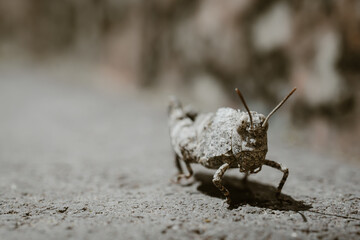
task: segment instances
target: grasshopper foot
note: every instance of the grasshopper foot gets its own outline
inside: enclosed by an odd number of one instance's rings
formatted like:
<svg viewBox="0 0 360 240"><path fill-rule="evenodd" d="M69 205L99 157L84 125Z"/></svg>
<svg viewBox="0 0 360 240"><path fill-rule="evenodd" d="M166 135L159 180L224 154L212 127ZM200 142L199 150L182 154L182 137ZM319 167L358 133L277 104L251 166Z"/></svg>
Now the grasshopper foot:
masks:
<svg viewBox="0 0 360 240"><path fill-rule="evenodd" d="M181 168L179 168L179 173L176 177L176 181L174 180L171 181L178 184L179 184L182 178L183 180L183 178L187 179L191 178L193 175L193 171L191 167L190 163L186 163L187 171L188 169L188 174L185 174L183 173ZM178 159L177 157L176 159ZM180 167L180 164L179 165Z"/></svg>
<svg viewBox="0 0 360 240"><path fill-rule="evenodd" d="M190 175L183 174L179 174L178 176L177 174L176 183L178 183L179 184L181 180L181 179L186 178L184 179L188 179L193 175L188 174Z"/></svg>
<svg viewBox="0 0 360 240"><path fill-rule="evenodd" d="M277 200L280 204L284 204L283 203L288 201L280 194L282 193L278 191L277 193L276 191L276 195L275 195Z"/></svg>
<svg viewBox="0 0 360 240"><path fill-rule="evenodd" d="M229 196L227 197L225 202L230 206L231 206L232 202Z"/></svg>
<svg viewBox="0 0 360 240"><path fill-rule="evenodd" d="M222 207L224 207L227 203L229 209L230 208L232 207L232 202L230 198L228 197L226 197L225 201L222 202Z"/></svg>
<svg viewBox="0 0 360 240"><path fill-rule="evenodd" d="M275 194L276 199L281 200L283 199L283 195L281 194L281 190L277 190Z"/></svg>

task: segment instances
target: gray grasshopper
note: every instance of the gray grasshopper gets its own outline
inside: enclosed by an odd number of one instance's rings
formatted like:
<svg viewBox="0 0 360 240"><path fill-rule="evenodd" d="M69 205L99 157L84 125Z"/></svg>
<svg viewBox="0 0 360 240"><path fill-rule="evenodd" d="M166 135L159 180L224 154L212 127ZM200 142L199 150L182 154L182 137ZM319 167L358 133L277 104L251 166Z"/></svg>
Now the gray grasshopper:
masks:
<svg viewBox="0 0 360 240"><path fill-rule="evenodd" d="M231 201L229 192L222 184L222 178L225 172L230 168L239 168L240 172L245 173L245 181L249 174L253 174L259 172L264 164L277 169L283 172L283 176L278 186L276 195L278 198L289 173L289 169L274 161L265 159L268 150L267 143L268 120L284 103L295 91L295 87L266 117L262 114L258 113L254 111L250 111L240 91L235 89L245 107L246 112L230 108L220 108L214 113L199 113L183 108L180 102L175 97L171 100L169 108L169 123L171 143L175 153L175 162L179 172L177 178L177 183L183 178L189 178L193 175L193 171L191 167L192 163L200 164L207 168L213 169L217 169L213 177L213 183L222 193L226 197L226 201L229 205ZM184 174L181 165L180 160L184 161L189 174Z"/></svg>

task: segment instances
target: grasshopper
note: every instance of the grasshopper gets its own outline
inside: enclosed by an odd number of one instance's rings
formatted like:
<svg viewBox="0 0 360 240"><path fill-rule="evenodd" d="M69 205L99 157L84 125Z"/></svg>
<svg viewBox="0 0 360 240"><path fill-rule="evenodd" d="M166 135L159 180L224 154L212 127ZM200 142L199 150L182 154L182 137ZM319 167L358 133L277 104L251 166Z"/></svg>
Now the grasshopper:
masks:
<svg viewBox="0 0 360 240"><path fill-rule="evenodd" d="M268 150L267 143L267 134L269 118L275 113L296 90L295 87L266 117L263 115L254 111L250 111L241 92L236 88L235 90L240 98L247 112L230 108L220 108L214 113L197 113L182 107L181 103L175 98L171 99L168 111L169 115L169 124L171 143L175 153L175 163L178 169L177 183L183 178L189 179L193 174L191 166L192 163L200 164L209 169L217 169L213 177L213 183L222 193L225 197L228 204L231 204L230 192L222 185L222 179L226 171L231 168L239 168L240 172L245 173L245 181L249 174L257 173L261 170L263 165L269 166L277 169L284 173L277 189L276 196L278 198L289 174L289 169L274 161L266 159L266 155ZM180 159L184 162L189 174L184 174L181 166Z"/></svg>

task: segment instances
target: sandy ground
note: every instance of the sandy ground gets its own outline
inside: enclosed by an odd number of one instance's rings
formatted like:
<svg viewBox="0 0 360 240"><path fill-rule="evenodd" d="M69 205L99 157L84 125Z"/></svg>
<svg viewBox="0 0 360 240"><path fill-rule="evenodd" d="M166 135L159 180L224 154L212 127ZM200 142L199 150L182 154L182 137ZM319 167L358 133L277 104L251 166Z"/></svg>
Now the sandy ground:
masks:
<svg viewBox="0 0 360 240"><path fill-rule="evenodd" d="M176 173L168 136L165 102L156 102L124 91L120 94L107 94L102 91L68 83L52 81L42 74L9 73L3 70L0 76L0 239L243 239L301 239L305 238L336 239L360 239L360 180L359 167L330 156L320 155L276 139L273 130L269 134L269 159L277 160L290 168L290 174L283 190L284 202L275 200L275 187L281 179L281 172L266 167L259 173L250 177L247 187L241 183L242 175L235 169L226 174L225 184L230 190L235 204L229 209L211 181L214 171L195 166L195 177L181 185L173 184L170 180Z"/></svg>

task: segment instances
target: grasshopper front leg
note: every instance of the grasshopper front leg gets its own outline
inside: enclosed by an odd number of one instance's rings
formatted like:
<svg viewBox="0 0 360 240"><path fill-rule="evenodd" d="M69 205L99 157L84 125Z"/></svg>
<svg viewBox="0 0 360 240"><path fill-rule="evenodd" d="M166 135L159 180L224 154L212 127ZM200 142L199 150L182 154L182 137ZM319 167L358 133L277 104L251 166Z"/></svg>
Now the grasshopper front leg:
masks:
<svg viewBox="0 0 360 240"><path fill-rule="evenodd" d="M283 172L284 174L281 180L277 189L276 197L279 198L281 191L284 185L289 174L289 172L288 168L284 167L280 164L274 161L270 160L264 160L263 164L277 169Z"/></svg>
<svg viewBox="0 0 360 240"><path fill-rule="evenodd" d="M227 163L225 163L216 171L213 178L213 182L215 186L219 189L226 198L226 201L230 206L231 200L229 196L230 195L228 190L223 186L221 182L222 182L222 178L224 174L229 167L230 165Z"/></svg>

